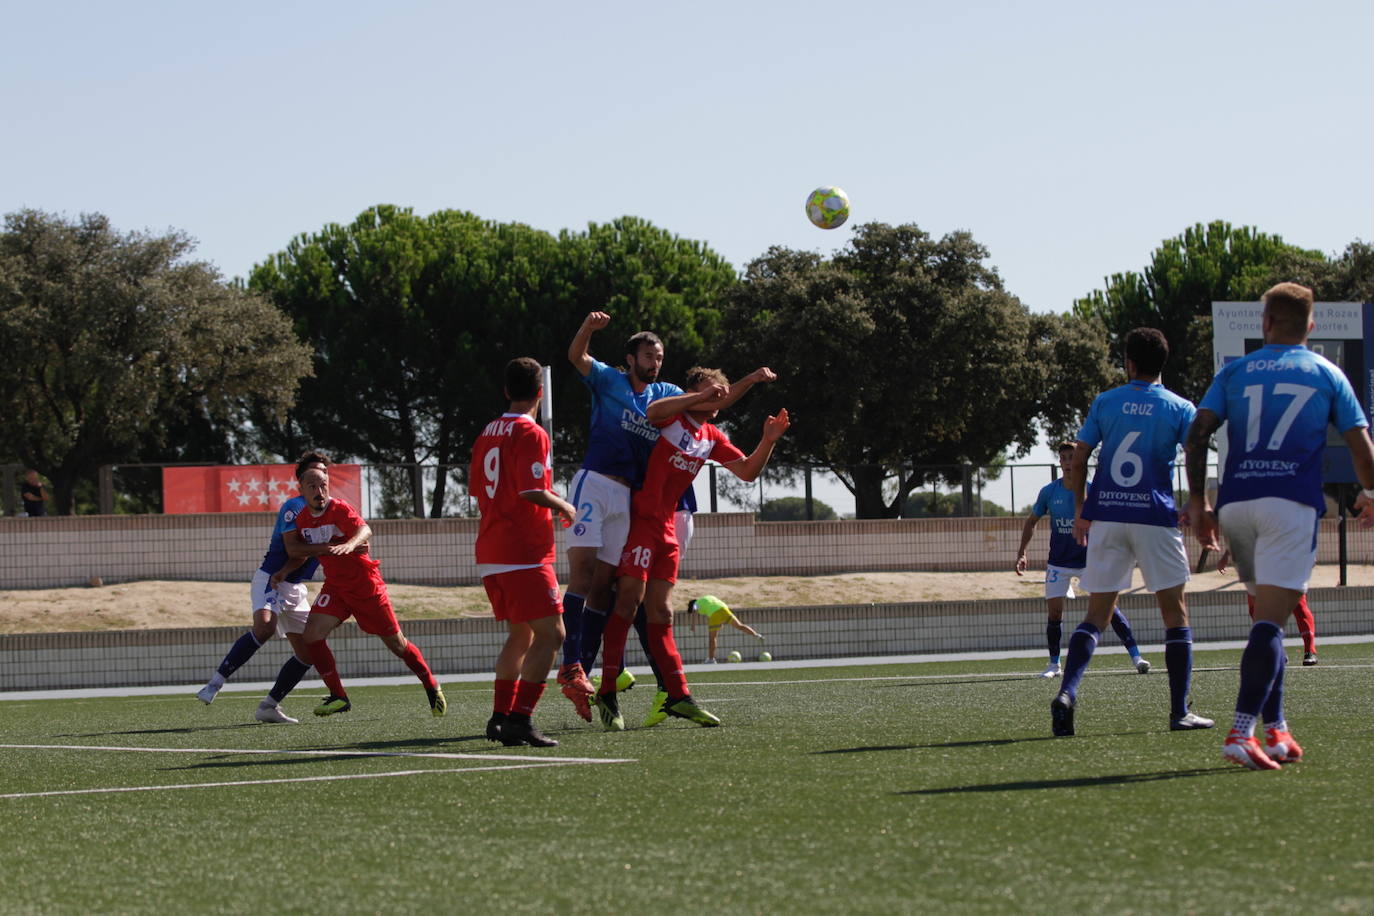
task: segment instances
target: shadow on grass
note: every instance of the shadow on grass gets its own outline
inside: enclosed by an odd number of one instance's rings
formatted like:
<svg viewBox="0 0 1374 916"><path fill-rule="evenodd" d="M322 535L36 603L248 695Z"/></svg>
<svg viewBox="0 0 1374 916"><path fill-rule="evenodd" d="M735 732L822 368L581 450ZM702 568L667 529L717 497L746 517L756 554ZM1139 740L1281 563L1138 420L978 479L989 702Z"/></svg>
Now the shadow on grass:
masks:
<svg viewBox="0 0 1374 916"><path fill-rule="evenodd" d="M990 792L1079 788L1099 786L1127 785L1167 780L1205 776L1228 775L1245 771L1240 768L1224 766L1156 772L1056 779L1030 780L928 789L910 790L892 793L899 796L914 796Z"/></svg>
<svg viewBox="0 0 1374 916"><path fill-rule="evenodd" d="M1016 738L1002 738L920 744L869 746L831 749L811 752L815 755L864 753L870 752L979 747L997 747L1032 742L1064 740L1050 735ZM1115 738L1127 736L1148 734L1147 730L1096 734L1094 738ZM1082 741L1081 737L1074 740Z"/></svg>
<svg viewBox="0 0 1374 916"><path fill-rule="evenodd" d="M83 733L66 733L53 735L54 738L95 738L115 736L144 735L189 734L205 732L232 731L262 727L262 723L252 722L240 723L154 729L145 729Z"/></svg>
<svg viewBox="0 0 1374 916"><path fill-rule="evenodd" d="M441 750L447 745L476 741L483 742L481 749L490 749L494 752L508 750L503 747L493 747L487 743L484 734L443 738L364 742L320 747L282 748L281 754L221 755L206 761L184 766L159 768L167 772L209 769L244 768L258 766L283 766L404 757L411 753L421 753L432 750ZM321 752L303 756L299 751ZM340 752L333 755L329 751Z"/></svg>

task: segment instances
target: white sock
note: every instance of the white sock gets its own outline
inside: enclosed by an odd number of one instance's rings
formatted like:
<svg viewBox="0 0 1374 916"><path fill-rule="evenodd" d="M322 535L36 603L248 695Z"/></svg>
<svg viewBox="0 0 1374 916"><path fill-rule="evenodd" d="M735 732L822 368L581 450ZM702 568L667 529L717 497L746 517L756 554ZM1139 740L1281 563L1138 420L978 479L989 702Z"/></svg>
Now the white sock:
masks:
<svg viewBox="0 0 1374 916"><path fill-rule="evenodd" d="M1245 737L1253 737L1254 730L1257 717L1252 714L1247 714L1236 711L1232 731L1241 733Z"/></svg>

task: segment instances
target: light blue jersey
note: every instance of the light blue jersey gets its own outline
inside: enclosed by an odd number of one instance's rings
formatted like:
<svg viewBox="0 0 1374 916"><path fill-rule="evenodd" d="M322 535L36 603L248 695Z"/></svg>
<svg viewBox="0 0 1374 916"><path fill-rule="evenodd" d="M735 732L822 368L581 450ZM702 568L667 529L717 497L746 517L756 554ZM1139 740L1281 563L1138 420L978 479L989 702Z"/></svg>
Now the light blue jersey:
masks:
<svg viewBox="0 0 1374 916"><path fill-rule="evenodd" d="M1175 527L1179 523L1173 496L1173 463L1197 410L1191 403L1157 383L1134 381L1102 393L1094 400L1077 440L1091 446L1102 445L1097 467L1082 510L1084 519Z"/></svg>
<svg viewBox="0 0 1374 916"><path fill-rule="evenodd" d="M592 392L592 405L588 446L582 467L589 470L626 479L634 489L641 485L649 455L659 438L659 431L645 418L648 404L660 398L683 394L682 389L672 383L660 382L649 383L642 392L635 394L628 375L594 359L592 369L582 380Z"/></svg>
<svg viewBox="0 0 1374 916"><path fill-rule="evenodd" d="M1031 511L1037 518L1049 514L1051 523L1048 565L1070 569L1083 569L1086 565L1087 547L1077 543L1073 535L1073 525L1076 513L1075 496L1064 484L1062 478L1052 482L1041 489Z"/></svg>
<svg viewBox="0 0 1374 916"><path fill-rule="evenodd" d="M1315 507L1319 515L1324 514L1321 459L1329 423L1341 432L1369 425L1348 380L1336 365L1301 345L1268 345L1221 368L1200 405L1226 422L1227 451L1217 504L1277 496Z"/></svg>
<svg viewBox="0 0 1374 916"><path fill-rule="evenodd" d="M301 496L295 496L283 503L279 509L268 549L259 569L270 574L275 573L284 566L289 558L284 546L283 537L284 532L295 529L295 519L306 507L306 501ZM287 582L296 583L311 580L319 564L317 559L310 558L293 572L284 577Z"/></svg>

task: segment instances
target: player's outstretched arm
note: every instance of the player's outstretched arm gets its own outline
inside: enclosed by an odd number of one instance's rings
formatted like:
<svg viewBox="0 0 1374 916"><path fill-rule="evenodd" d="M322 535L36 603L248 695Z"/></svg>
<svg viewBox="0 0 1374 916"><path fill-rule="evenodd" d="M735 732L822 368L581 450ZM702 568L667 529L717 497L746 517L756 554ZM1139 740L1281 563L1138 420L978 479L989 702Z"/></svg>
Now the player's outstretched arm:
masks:
<svg viewBox="0 0 1374 916"><path fill-rule="evenodd" d="M1026 550L1032 538L1034 529L1039 521L1039 517L1032 513L1026 519L1023 525L1022 535L1014 566L1015 571L1018 576L1023 575L1027 567Z"/></svg>
<svg viewBox="0 0 1374 916"><path fill-rule="evenodd" d="M595 331L605 328L610 322L610 315L604 312L592 311L583 321L569 347L568 357L581 376L587 376L592 370L593 360L589 352L590 340Z"/></svg>
<svg viewBox="0 0 1374 916"><path fill-rule="evenodd" d="M536 505L548 508L561 517L565 526L570 525L576 516L576 509L571 504L551 491L547 490L522 491L519 496L523 499Z"/></svg>
<svg viewBox="0 0 1374 916"><path fill-rule="evenodd" d="M765 421L762 438L754 452L744 458L736 460L724 465L729 470L746 483L757 479L770 459L776 443L790 426L790 418L787 410L783 407L776 416L771 416Z"/></svg>
<svg viewBox="0 0 1374 916"><path fill-rule="evenodd" d="M697 408L716 409L716 402L724 398L728 393L728 387L720 385L713 384L701 390L661 398L650 403L646 410L646 418L652 423L663 422L680 413Z"/></svg>
<svg viewBox="0 0 1374 916"><path fill-rule="evenodd" d="M777 375L772 370L766 367L760 367L748 375L731 384L727 393L720 403L708 405L712 409L723 410L738 402L743 395L757 383L776 381Z"/></svg>
<svg viewBox="0 0 1374 916"><path fill-rule="evenodd" d="M1355 506L1359 523L1362 527L1374 527L1374 500L1370 494L1374 492L1374 465L1374 445L1371 441L1367 428L1358 426L1345 431L1343 437L1349 449L1356 474L1363 491L1356 499Z"/></svg>

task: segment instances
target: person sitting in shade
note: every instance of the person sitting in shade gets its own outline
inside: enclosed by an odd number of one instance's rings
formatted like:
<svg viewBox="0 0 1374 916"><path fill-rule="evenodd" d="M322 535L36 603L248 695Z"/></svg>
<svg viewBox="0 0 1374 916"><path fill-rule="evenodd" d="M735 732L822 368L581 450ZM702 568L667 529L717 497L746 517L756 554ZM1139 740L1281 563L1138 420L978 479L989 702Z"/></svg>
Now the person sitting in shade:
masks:
<svg viewBox="0 0 1374 916"><path fill-rule="evenodd" d="M738 620L727 605L715 596L706 595L688 602L689 623L694 631L696 624L696 613L706 617L708 629L708 656L705 661L712 664L717 661L716 655L718 635L721 628L727 623L762 642L765 638L752 628Z"/></svg>

